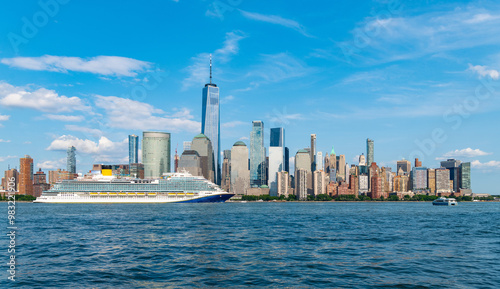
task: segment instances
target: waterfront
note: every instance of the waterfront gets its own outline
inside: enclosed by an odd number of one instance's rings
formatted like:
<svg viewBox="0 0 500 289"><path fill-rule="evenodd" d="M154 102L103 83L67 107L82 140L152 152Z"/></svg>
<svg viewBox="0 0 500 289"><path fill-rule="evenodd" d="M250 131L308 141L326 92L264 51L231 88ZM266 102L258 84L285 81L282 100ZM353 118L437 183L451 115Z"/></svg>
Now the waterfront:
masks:
<svg viewBox="0 0 500 289"><path fill-rule="evenodd" d="M428 203L385 203L381 202L339 203L259 203L191 204L35 204L23 203L17 205L18 243L18 287L63 288L73 287L96 288L112 287L117 288L212 287L266 287L421 288L492 288L500 283L499 272L500 241L499 232L500 207L499 203L461 203L455 207L436 207ZM8 282L4 273L0 286L5 288Z"/></svg>

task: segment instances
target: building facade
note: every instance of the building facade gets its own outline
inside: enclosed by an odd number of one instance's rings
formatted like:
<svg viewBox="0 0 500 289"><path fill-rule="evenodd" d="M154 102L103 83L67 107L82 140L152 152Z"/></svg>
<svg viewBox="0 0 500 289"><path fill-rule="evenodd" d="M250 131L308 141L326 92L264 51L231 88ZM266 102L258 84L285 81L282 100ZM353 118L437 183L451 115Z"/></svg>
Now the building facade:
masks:
<svg viewBox="0 0 500 289"><path fill-rule="evenodd" d="M67 150L67 171L73 174L76 174L76 149L74 146L70 146Z"/></svg>
<svg viewBox="0 0 500 289"><path fill-rule="evenodd" d="M249 152L246 144L241 141L237 141L233 146L231 150L231 159L230 163L231 167L231 192L236 194L245 195L250 187L250 172L248 167L249 157L248 159Z"/></svg>
<svg viewBox="0 0 500 289"><path fill-rule="evenodd" d="M268 185L270 189L270 196L278 196L278 172L285 171L285 138L284 129L280 127L281 128L271 128L270 133L269 161L268 168Z"/></svg>
<svg viewBox="0 0 500 289"><path fill-rule="evenodd" d="M142 159L144 166L144 174L145 178L160 178L165 173L169 173L171 169L171 137L170 133L162 132L143 132L142 149Z"/></svg>
<svg viewBox="0 0 500 289"><path fill-rule="evenodd" d="M265 184L265 176L266 170L265 166L266 162L266 158L264 146L264 123L261 121L252 121L252 129L250 137L250 183L252 187L259 187Z"/></svg>
<svg viewBox="0 0 500 289"><path fill-rule="evenodd" d="M200 160L200 165L202 174L204 178L211 181L215 183L216 181L216 176L215 167L216 165L214 159L212 143L210 139L206 135L202 134L198 134L193 138L191 146L191 151L195 151L198 153Z"/></svg>
<svg viewBox="0 0 500 289"><path fill-rule="evenodd" d="M368 138L366 142L367 144L367 167L369 167L374 161L374 141Z"/></svg>
<svg viewBox="0 0 500 289"><path fill-rule="evenodd" d="M22 195L29 195L33 196L34 195L33 190L33 173L34 175L33 166L33 160L29 155L25 155L24 158L20 158L20 162L19 185L19 194Z"/></svg>

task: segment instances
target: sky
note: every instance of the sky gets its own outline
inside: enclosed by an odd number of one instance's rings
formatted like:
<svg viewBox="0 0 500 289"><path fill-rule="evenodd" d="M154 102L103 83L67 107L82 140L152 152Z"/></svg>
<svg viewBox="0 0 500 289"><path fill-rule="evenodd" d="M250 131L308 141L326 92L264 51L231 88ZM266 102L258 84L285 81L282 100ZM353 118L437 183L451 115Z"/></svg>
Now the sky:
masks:
<svg viewBox="0 0 500 289"><path fill-rule="evenodd" d="M310 146L310 134L317 133L317 150L326 153L334 146L337 154L345 154L348 163L357 164L359 155L366 152L366 138L374 139L376 164L395 168L397 160L419 158L426 167L436 168L444 158L455 158L472 163L472 190L477 193L500 194L497 177L500 172L500 136L498 132L500 105L500 4L496 1L408 1L388 0L366 1L276 1L218 0L214 1L108 1L44 0L4 2L0 14L0 171L19 166L19 158L27 154L33 158L35 170L66 169L66 148L73 144L77 149L77 172L88 172L94 163L115 164L128 162L127 136L149 130L170 132L172 136L172 157L177 146L181 155L183 142L191 140L201 129L202 88L209 80L209 54L213 56L213 80L220 88L221 108L221 149L229 149L238 139L248 143L253 119L264 121L265 145L269 147L269 128L283 126L292 160L297 150Z"/></svg>

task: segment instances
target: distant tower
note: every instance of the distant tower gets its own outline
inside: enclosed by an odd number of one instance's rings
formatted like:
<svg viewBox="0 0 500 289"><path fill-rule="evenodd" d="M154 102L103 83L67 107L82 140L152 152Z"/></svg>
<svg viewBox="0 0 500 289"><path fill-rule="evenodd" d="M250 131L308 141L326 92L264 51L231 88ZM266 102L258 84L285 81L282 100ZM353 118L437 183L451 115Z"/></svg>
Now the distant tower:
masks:
<svg viewBox="0 0 500 289"><path fill-rule="evenodd" d="M367 141L367 167L370 167L371 165L374 161L374 141L368 138Z"/></svg>
<svg viewBox="0 0 500 289"><path fill-rule="evenodd" d="M230 170L230 189L233 193L242 195L246 194L247 190L250 186L250 173L248 167L248 149L245 143L238 141L233 146L231 150Z"/></svg>
<svg viewBox="0 0 500 289"><path fill-rule="evenodd" d="M67 150L67 171L71 174L76 174L76 149L74 146L70 146Z"/></svg>
<svg viewBox="0 0 500 289"><path fill-rule="evenodd" d="M215 182L220 185L221 178L220 173L220 117L219 94L219 89L216 84L212 83L212 59L210 54L210 82L203 87L202 98L202 122L201 133L208 137L212 144L215 167Z"/></svg>
<svg viewBox="0 0 500 289"><path fill-rule="evenodd" d="M284 128L280 127L278 128L271 128L270 133L269 161L269 170L268 185L270 189L270 196L278 196L278 173L285 170L285 151L284 147L285 143L285 139Z"/></svg>
<svg viewBox="0 0 500 289"><path fill-rule="evenodd" d="M137 135L129 135L129 165L139 163L138 159L138 155L139 139Z"/></svg>
<svg viewBox="0 0 500 289"><path fill-rule="evenodd" d="M259 187L265 184L266 161L266 157L264 147L264 123L261 121L252 121L252 128L250 140L250 183L252 187Z"/></svg>
<svg viewBox="0 0 500 289"><path fill-rule="evenodd" d="M25 157L24 158L20 158L19 189L19 194L22 195L29 195L33 196L33 175L34 171L33 170L33 160L29 155L25 155Z"/></svg>
<svg viewBox="0 0 500 289"><path fill-rule="evenodd" d="M311 148L310 152L311 164L311 170L313 173L316 169L316 134L311 134Z"/></svg>
<svg viewBox="0 0 500 289"><path fill-rule="evenodd" d="M179 156L177 152L177 146L176 148L174 158L174 172L178 172L179 160Z"/></svg>

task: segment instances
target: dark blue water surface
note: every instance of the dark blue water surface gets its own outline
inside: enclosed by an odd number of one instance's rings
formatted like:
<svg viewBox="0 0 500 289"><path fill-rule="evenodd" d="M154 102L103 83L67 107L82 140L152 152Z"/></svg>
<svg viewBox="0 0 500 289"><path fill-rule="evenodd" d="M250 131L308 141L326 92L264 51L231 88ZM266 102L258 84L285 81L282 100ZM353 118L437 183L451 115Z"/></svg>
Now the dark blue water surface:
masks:
<svg viewBox="0 0 500 289"><path fill-rule="evenodd" d="M461 203L455 207L437 207L427 203L235 203L213 204L45 204L17 203L17 210L17 287L34 288L155 288L215 287L232 288L238 287L343 288L500 288L500 203ZM13 286L6 274L7 265L4 266L0 288ZM3 265L7 262L7 236L2 238ZM6 217L7 203L2 207Z"/></svg>

